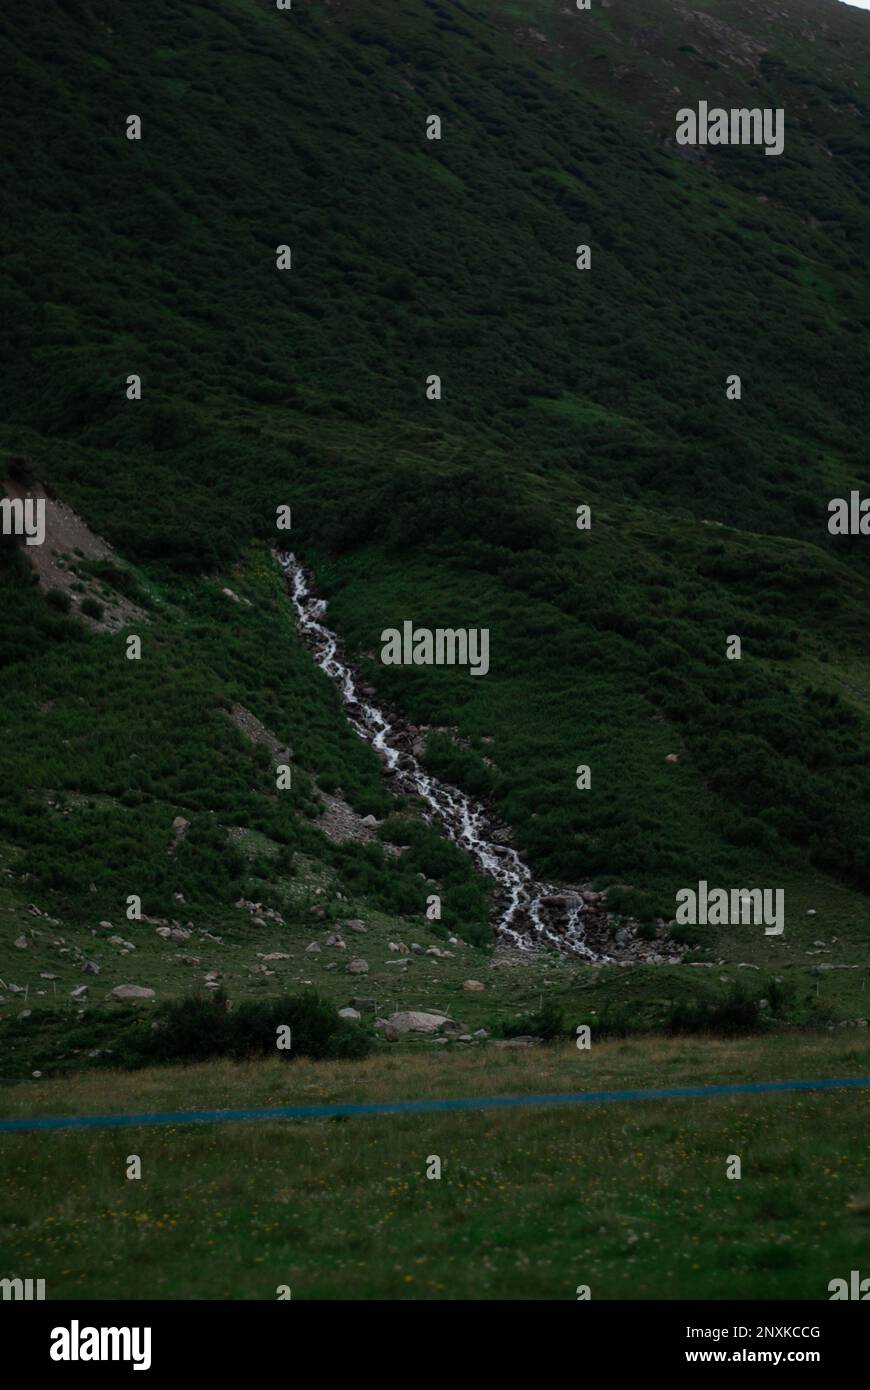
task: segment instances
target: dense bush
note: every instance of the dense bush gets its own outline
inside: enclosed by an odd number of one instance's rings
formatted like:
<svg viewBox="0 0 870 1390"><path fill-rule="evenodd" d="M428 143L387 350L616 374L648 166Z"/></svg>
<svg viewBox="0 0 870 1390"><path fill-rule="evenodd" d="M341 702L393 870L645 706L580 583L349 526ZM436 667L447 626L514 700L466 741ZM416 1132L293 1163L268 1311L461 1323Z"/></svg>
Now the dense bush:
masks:
<svg viewBox="0 0 870 1390"><path fill-rule="evenodd" d="M539 1010L530 1012L502 1024L502 1035L506 1038L513 1038L523 1036L532 1036L539 1037L550 1043L568 1035L563 1013L557 1006L548 1002Z"/></svg>
<svg viewBox="0 0 870 1390"><path fill-rule="evenodd" d="M750 988L736 981L729 987L724 998L718 999L702 998L676 1002L671 1005L665 1021L665 1031L676 1035L702 1033L737 1035L757 1031L761 1025L760 996L751 992Z"/></svg>
<svg viewBox="0 0 870 1390"><path fill-rule="evenodd" d="M372 1036L359 1025L337 1017L335 1007L313 992L260 1001L245 1001L233 1010L222 989L208 995L194 994L166 1003L155 1014L152 1029L140 1045L143 1059L163 1063L197 1062L222 1057L239 1060L276 1055L288 1061L300 1056L316 1059L361 1058L372 1049ZM291 1029L291 1048L284 1050L277 1049L278 1028L285 1026Z"/></svg>

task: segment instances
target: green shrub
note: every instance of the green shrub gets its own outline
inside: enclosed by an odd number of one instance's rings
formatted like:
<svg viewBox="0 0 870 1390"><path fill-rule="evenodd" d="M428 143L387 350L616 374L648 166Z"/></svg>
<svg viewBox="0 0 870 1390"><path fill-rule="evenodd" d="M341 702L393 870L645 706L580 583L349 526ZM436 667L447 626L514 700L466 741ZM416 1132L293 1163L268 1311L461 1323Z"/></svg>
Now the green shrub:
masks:
<svg viewBox="0 0 870 1390"><path fill-rule="evenodd" d="M703 929L696 924L677 924L670 928L670 937L675 943L692 948L702 944L704 936Z"/></svg>
<svg viewBox="0 0 870 1390"><path fill-rule="evenodd" d="M81 605L81 609L82 613L99 621L104 617L104 606L96 600L89 596L82 600Z"/></svg>
<svg viewBox="0 0 870 1390"><path fill-rule="evenodd" d="M222 1057L239 1060L276 1055L290 1061L299 1056L314 1058L362 1058L370 1052L374 1041L360 1025L338 1018L334 1007L311 990L298 996L259 1001L245 1001L233 1011L223 988L208 995L194 994L167 1003L158 1010L154 1027L141 1045L143 1061L170 1063L197 1062ZM284 1025L291 1029L291 1048L277 1050L278 1028Z"/></svg>
<svg viewBox="0 0 870 1390"><path fill-rule="evenodd" d="M65 613L70 611L71 605L71 601L69 596L65 591L54 588L47 591L45 596L46 602L60 611Z"/></svg>
<svg viewBox="0 0 870 1390"><path fill-rule="evenodd" d="M501 1032L506 1039L521 1036L538 1036L549 1042L567 1036L568 1032L562 1012L554 1004L546 1003L540 1010L531 1012L504 1024Z"/></svg>
<svg viewBox="0 0 870 1390"><path fill-rule="evenodd" d="M665 1020L665 1030L672 1034L712 1033L732 1036L757 1031L761 1022L760 997L753 994L740 982L735 982L721 999L700 999L676 1002L671 1005Z"/></svg>

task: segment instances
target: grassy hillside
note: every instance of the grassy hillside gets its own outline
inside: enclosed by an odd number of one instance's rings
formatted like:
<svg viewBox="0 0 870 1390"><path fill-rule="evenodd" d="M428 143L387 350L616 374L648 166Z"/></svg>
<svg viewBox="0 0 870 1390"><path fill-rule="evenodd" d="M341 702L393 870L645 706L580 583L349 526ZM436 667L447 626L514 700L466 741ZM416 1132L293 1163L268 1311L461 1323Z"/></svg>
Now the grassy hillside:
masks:
<svg viewBox="0 0 870 1390"><path fill-rule="evenodd" d="M359 916L388 938L420 929L427 879L445 891L442 931L486 947L487 892L464 861L416 820L398 858L375 840L334 845L318 828L321 792L341 792L358 816L410 813L387 795L376 760L347 729L336 698L297 643L268 549L279 504L293 505L293 545L311 564L336 626L378 690L415 721L449 731L429 741L431 766L491 801L538 872L562 883L629 884L626 912L672 916L675 889L698 881L785 886L789 928L780 953L754 931L704 937L706 959L801 966L801 991L812 992L816 950L851 965L867 935L870 876L866 539L828 536L827 502L865 481L869 18L829 0L783 0L774 16L743 0L716 0L689 14L669 0L571 10L542 3L305 3L283 13L258 0L131 7L115 0L78 0L41 9L10 0L0 17L9 232L0 272L4 465L34 472L117 549L123 570L96 576L105 591L132 584L146 606L143 662L124 661L124 637L82 625L80 596L66 613L31 584L24 548L3 550L0 577L4 892L9 894L0 976L39 989L34 956L13 945L34 902L66 927L80 952L105 919L123 939L126 895L141 892L148 913L234 937L240 896L283 912L294 956L308 928ZM698 100L785 108L786 153L774 160L755 147L686 152L673 145L674 110ZM409 617L421 625L489 626L493 664L485 680L449 669L381 667L379 632ZM294 792L276 796L270 757L231 725L240 704L293 750ZM185 987L199 967L169 967L153 941L139 961L161 990ZM830 985L849 1018L864 1012L846 972ZM176 816L191 822L177 853L169 854ZM593 767L592 791L574 789L577 764ZM271 928L237 949L274 950ZM743 660L724 659L729 634L743 637ZM142 116L142 141L124 138L128 114ZM592 270L574 268L579 243L592 246ZM276 270L276 247L291 246L293 270ZM744 382L739 403L724 396L730 372ZM431 113L444 122L441 142L424 138ZM579 504L592 506L592 531L574 525ZM143 399L126 399L128 375L142 376ZM443 399L426 400L430 374L442 376Z"/></svg>

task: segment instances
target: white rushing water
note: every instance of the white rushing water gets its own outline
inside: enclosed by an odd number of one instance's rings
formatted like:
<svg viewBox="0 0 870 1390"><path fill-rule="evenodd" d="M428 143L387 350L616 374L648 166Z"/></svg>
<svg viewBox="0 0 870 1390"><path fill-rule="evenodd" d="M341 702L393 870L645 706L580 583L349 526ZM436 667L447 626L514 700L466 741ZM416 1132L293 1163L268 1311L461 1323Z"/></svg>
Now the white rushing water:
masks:
<svg viewBox="0 0 870 1390"><path fill-rule="evenodd" d="M458 789L429 774L407 745L409 736L394 724L365 694L334 633L325 625L326 602L312 594L305 569L291 552L275 552L287 580L289 594L300 634L319 665L338 687L349 722L358 735L373 746L402 792L419 795L452 841L465 849L479 870L494 880L498 891L499 907L495 930L517 947L527 948L534 942L546 941L565 952L592 960L608 960L592 951L584 940L584 904L581 896L535 881L531 871L514 849L496 842L491 816L483 806ZM553 897L565 899L564 903L547 903Z"/></svg>

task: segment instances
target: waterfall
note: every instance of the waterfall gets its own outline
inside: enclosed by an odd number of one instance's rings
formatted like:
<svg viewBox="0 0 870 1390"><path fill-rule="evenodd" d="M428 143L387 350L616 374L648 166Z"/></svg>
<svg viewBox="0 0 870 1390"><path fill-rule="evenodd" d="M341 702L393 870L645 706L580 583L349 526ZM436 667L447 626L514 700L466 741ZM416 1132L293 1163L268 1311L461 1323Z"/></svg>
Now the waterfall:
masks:
<svg viewBox="0 0 870 1390"><path fill-rule="evenodd" d="M497 843L490 813L470 796L430 774L410 750L401 746L405 738L383 711L362 693L358 676L343 653L338 638L325 624L326 602L312 594L306 570L291 552L275 551L285 577L300 636L320 667L338 687L348 720L358 735L373 746L401 791L421 797L450 840L465 850L480 871L495 881L499 906L495 927L497 935L524 950L535 942L546 942L573 956L601 962L609 958L594 953L585 942L583 898L535 880L530 869L513 848ZM546 899L565 899L559 906L560 920L552 921L552 905Z"/></svg>

